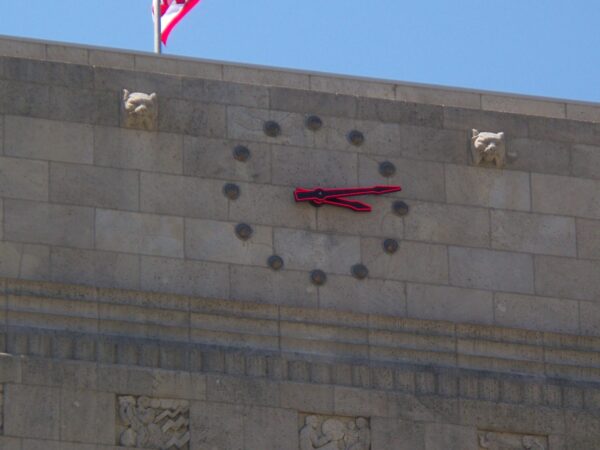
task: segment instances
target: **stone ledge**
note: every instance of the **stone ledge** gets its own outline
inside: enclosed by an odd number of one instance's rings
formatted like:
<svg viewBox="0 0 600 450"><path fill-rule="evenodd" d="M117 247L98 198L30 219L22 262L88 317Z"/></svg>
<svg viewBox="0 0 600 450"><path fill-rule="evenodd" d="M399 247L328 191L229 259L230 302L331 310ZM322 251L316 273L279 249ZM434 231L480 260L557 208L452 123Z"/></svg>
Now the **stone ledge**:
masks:
<svg viewBox="0 0 600 450"><path fill-rule="evenodd" d="M192 348L214 346L244 353L255 353L314 360L327 363L331 361L374 366L404 364L414 364L450 369L462 369L570 380L597 381L600 374L600 338L480 325L456 324L448 322L398 318L321 309L297 308L203 298L37 282L2 279L7 305L0 312L0 325L9 331L7 345L11 353L49 355L54 348L68 356L77 352L92 353L100 358L105 351L109 362L123 361L138 364L141 350L128 342L141 339L161 341L161 345L154 344L147 358L167 357L167 363L186 368L190 364L189 355ZM107 339L113 343L104 348L95 344ZM65 344L57 336L66 331ZM28 333L12 332L23 328L30 329ZM36 330L38 337L30 338L31 330ZM86 338L73 340L78 334Z"/></svg>
<svg viewBox="0 0 600 450"><path fill-rule="evenodd" d="M101 48L4 36L0 36L0 55L25 58L170 74L270 86L285 87L322 92L346 94L357 96L485 110L582 121L600 122L600 104L528 96L488 92L413 83L400 83L391 81L258 66L236 64L182 57L159 56L148 53Z"/></svg>

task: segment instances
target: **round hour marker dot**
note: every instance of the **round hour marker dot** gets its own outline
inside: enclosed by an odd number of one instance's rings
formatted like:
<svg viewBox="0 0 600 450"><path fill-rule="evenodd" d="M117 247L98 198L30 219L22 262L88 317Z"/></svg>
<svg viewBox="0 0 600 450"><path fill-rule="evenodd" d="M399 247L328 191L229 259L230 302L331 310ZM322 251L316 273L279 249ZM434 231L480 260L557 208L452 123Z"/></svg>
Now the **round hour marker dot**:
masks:
<svg viewBox="0 0 600 450"><path fill-rule="evenodd" d="M394 239L386 239L383 243L383 247L385 252L389 254L393 254L398 250L399 246L398 242Z"/></svg>
<svg viewBox="0 0 600 450"><path fill-rule="evenodd" d="M283 259L277 255L273 255L269 257L267 262L270 268L276 271L281 269L283 267L284 263Z"/></svg>
<svg viewBox="0 0 600 450"><path fill-rule="evenodd" d="M305 124L307 128L313 131L317 131L322 127L323 123L321 119L318 116L312 115L308 117L307 118Z"/></svg>
<svg viewBox="0 0 600 450"><path fill-rule="evenodd" d="M263 130L266 135L270 137L276 137L280 135L281 134L281 130L280 126L277 122L273 121L268 121L264 123Z"/></svg>
<svg viewBox="0 0 600 450"><path fill-rule="evenodd" d="M367 277L369 272L367 267L362 264L357 264L353 266L352 267L351 272L354 277L361 280Z"/></svg>
<svg viewBox="0 0 600 450"><path fill-rule="evenodd" d="M363 133L357 130L353 130L348 133L348 141L353 145L358 146L362 145L365 139Z"/></svg>
<svg viewBox="0 0 600 450"><path fill-rule="evenodd" d="M321 270L316 269L318 270L313 270L310 275L311 282L317 286L321 286L326 282L327 278L326 273Z"/></svg>
<svg viewBox="0 0 600 450"><path fill-rule="evenodd" d="M399 216L403 216L409 213L409 206L403 201L395 201L392 206L392 209L395 214Z"/></svg>
<svg viewBox="0 0 600 450"><path fill-rule="evenodd" d="M247 147L240 145L241 146L236 146L233 151L233 156L235 160L242 162L246 162L250 157L250 151Z"/></svg>
<svg viewBox="0 0 600 450"><path fill-rule="evenodd" d="M223 192L226 197L231 200L235 200L239 198L240 194L240 188L236 184L230 183L226 183L223 188Z"/></svg>
<svg viewBox="0 0 600 450"><path fill-rule="evenodd" d="M235 232L238 238L242 240L249 240L253 233L252 227L250 225L243 223L241 223L235 226Z"/></svg>
<svg viewBox="0 0 600 450"><path fill-rule="evenodd" d="M379 172L382 176L386 177L390 177L394 175L396 171L396 168L394 164L388 161L385 161L379 164Z"/></svg>

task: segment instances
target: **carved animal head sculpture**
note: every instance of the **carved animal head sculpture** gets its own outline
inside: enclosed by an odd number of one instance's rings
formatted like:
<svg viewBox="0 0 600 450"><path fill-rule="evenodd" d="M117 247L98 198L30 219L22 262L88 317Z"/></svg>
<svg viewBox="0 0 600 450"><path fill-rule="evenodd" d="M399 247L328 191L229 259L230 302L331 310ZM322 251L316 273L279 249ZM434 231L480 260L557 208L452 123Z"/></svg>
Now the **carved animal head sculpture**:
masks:
<svg viewBox="0 0 600 450"><path fill-rule="evenodd" d="M133 114L145 114L154 108L154 104L157 97L157 93L148 94L137 92L130 93L127 89L123 89L123 98L125 109L128 113Z"/></svg>
<svg viewBox="0 0 600 450"><path fill-rule="evenodd" d="M156 128L157 112L158 112L157 97L157 93L148 94L137 92L130 93L127 89L123 89L123 96L124 126L132 128L139 128L148 130L152 130Z"/></svg>
<svg viewBox="0 0 600 450"><path fill-rule="evenodd" d="M473 160L475 165L480 165L483 163L494 163L499 169L505 166L506 158L505 136L503 132L496 133L488 132L480 132L474 128L472 131L472 150Z"/></svg>

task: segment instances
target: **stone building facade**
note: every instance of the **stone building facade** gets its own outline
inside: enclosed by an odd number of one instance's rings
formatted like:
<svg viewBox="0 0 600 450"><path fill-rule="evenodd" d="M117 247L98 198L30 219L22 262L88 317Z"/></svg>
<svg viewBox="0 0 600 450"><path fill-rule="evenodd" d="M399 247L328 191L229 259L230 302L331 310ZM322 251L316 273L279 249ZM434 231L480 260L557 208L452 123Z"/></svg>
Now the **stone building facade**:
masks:
<svg viewBox="0 0 600 450"><path fill-rule="evenodd" d="M112 450L130 448L210 450L600 450L600 105L465 91L6 38L0 38L0 448L4 450ZM294 202L294 188L341 188L399 184L403 191L357 198L373 206L369 214L338 206Z"/></svg>

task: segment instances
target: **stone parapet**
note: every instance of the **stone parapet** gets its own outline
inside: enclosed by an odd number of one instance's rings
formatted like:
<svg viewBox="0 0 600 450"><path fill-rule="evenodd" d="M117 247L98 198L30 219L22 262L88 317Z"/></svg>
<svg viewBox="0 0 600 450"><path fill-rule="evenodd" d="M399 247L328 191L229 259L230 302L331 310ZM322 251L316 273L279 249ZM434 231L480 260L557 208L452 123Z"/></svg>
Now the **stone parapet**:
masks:
<svg viewBox="0 0 600 450"><path fill-rule="evenodd" d="M119 69L190 77L244 84L271 86L280 90L271 106L277 109L277 98L287 98L286 89L300 89L314 92L320 97L322 92L429 105L439 105L484 111L509 113L581 121L600 122L600 106L592 103L534 97L410 83L329 74L222 62L119 50L0 36L0 55L44 61L94 66L110 69ZM369 106L359 107L375 112L377 121L385 114ZM299 104L310 104L310 96L303 96ZM345 112L354 110L344 107Z"/></svg>

